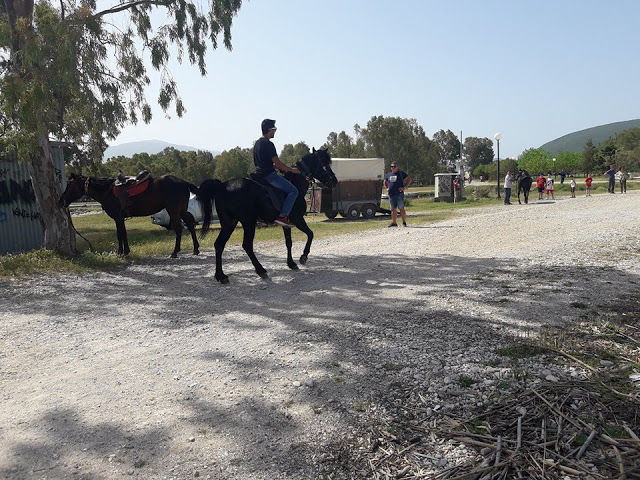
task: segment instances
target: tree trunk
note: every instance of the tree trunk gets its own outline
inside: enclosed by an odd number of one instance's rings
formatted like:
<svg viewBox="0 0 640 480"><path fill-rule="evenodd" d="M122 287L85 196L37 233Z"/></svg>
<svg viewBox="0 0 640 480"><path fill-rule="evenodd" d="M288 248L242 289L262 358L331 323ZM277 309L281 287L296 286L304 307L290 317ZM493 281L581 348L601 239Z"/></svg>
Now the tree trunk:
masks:
<svg viewBox="0 0 640 480"><path fill-rule="evenodd" d="M68 209L63 209L58 206L58 200L61 196L59 176L56 171L51 147L46 129L40 129L37 135L37 139L41 152L40 157L32 157L29 165L36 201L39 208L41 222L44 228L44 249L54 250L60 253L69 255L78 253L75 234Z"/></svg>

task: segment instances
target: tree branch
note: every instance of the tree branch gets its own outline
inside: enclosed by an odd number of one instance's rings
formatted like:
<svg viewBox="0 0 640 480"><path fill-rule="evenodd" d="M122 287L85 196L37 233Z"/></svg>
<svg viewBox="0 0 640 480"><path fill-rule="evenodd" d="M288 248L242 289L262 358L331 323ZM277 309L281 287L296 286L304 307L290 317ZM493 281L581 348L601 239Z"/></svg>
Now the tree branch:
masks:
<svg viewBox="0 0 640 480"><path fill-rule="evenodd" d="M98 12L92 16L95 17L101 17L107 15L116 13L133 8L142 5L168 6L171 2L168 0L138 0L133 2L123 3L112 8Z"/></svg>

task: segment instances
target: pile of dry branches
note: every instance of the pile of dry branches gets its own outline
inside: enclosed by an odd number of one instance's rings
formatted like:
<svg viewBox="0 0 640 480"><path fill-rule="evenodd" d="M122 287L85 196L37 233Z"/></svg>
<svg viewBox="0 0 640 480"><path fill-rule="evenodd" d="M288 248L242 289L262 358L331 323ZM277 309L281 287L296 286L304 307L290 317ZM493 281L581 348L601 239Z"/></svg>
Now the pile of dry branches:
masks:
<svg viewBox="0 0 640 480"><path fill-rule="evenodd" d="M434 479L450 479L474 478L486 480L519 478L540 479L570 478L575 477L599 479L640 479L640 439L637 435L639 425L640 405L632 397L623 403L612 397L598 385L582 382L545 385L537 389L533 388L520 392L509 401L500 404L480 416L460 422L448 418L436 428L438 433L459 443L479 448L483 458L478 464L454 467L435 474Z"/></svg>
<svg viewBox="0 0 640 480"><path fill-rule="evenodd" d="M435 415L428 420L406 419L374 428L365 446L361 444L359 448L369 450L366 467L358 472L351 468L351 478L402 479L420 478L458 480L466 479L489 480L522 478L527 479L640 479L640 402L631 396L623 400L600 385L589 381L565 382L517 391L480 415L464 420ZM462 449L442 459L443 444L448 451Z"/></svg>

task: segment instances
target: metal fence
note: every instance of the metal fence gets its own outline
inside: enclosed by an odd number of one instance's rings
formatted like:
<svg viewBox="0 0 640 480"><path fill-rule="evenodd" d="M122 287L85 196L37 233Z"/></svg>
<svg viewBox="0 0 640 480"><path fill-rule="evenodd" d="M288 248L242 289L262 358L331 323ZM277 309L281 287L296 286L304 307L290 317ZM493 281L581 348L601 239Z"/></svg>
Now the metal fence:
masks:
<svg viewBox="0 0 640 480"><path fill-rule="evenodd" d="M40 217L40 212L37 205L28 166L20 163L13 157L7 157L0 155L0 255L23 252L43 247L44 237L44 231ZM54 161L57 176L60 181L62 189L66 188L65 168L62 147L55 145L53 149Z"/></svg>

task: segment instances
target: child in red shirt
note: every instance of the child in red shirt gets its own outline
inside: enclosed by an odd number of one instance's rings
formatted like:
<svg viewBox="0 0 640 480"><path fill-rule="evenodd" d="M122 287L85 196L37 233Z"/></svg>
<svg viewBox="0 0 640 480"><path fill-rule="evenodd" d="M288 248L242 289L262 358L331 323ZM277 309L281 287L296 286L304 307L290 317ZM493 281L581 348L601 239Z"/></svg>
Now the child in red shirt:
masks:
<svg viewBox="0 0 640 480"><path fill-rule="evenodd" d="M591 188L593 179L590 175L590 173L587 173L587 176L584 181L585 182L586 190L586 196L589 197L591 196Z"/></svg>
<svg viewBox="0 0 640 480"><path fill-rule="evenodd" d="M538 190L538 200L542 200L543 198L543 194L545 190L546 183L546 179L542 174L537 178L536 183Z"/></svg>

